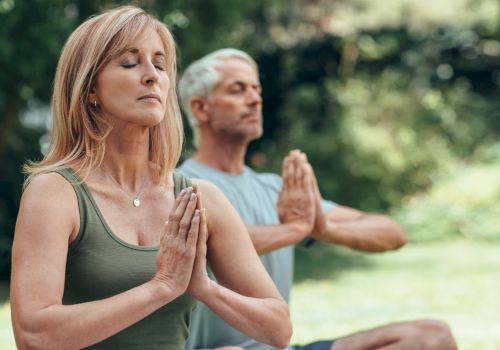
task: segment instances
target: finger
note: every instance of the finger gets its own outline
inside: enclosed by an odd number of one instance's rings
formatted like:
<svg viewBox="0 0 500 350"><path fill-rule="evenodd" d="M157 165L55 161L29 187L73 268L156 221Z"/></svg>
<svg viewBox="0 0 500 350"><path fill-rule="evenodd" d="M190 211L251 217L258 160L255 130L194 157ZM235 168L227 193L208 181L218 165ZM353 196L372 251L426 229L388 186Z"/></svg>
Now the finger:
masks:
<svg viewBox="0 0 500 350"><path fill-rule="evenodd" d="M288 156L283 160L282 171L283 189L287 189L291 186L290 171L290 166L291 158L292 157Z"/></svg>
<svg viewBox="0 0 500 350"><path fill-rule="evenodd" d="M311 165L308 162L307 167L310 179L310 185L312 189L314 192L315 198L318 204L321 200L321 194L319 190L319 188L316 177L315 176L314 171Z"/></svg>
<svg viewBox="0 0 500 350"><path fill-rule="evenodd" d="M304 168L303 164L300 159L300 158L297 157L294 162L295 168L295 185L300 188L305 189L305 187L303 187L304 177L305 176L304 172Z"/></svg>
<svg viewBox="0 0 500 350"><path fill-rule="evenodd" d="M195 193L191 193L190 196L189 201L186 207L181 220L180 221L178 231L178 237L182 242L186 242L187 237L191 224L192 219L196 208L197 196Z"/></svg>
<svg viewBox="0 0 500 350"><path fill-rule="evenodd" d="M298 155L302 152L298 149L295 149L290 152L290 156L296 158L294 157L300 156Z"/></svg>
<svg viewBox="0 0 500 350"><path fill-rule="evenodd" d="M179 223L183 216L186 207L189 202L190 196L192 192L192 188L190 187L183 190L185 192L181 192L176 200L172 209L169 216L169 224L167 228L170 234L177 235L179 227Z"/></svg>
<svg viewBox="0 0 500 350"><path fill-rule="evenodd" d="M307 158L307 154L303 153L305 152L300 152L300 155L302 159L306 162L310 162L309 161Z"/></svg>
<svg viewBox="0 0 500 350"><path fill-rule="evenodd" d="M301 154L301 158L302 158L304 162L308 163L308 159L306 154L304 152L300 152Z"/></svg>
<svg viewBox="0 0 500 350"><path fill-rule="evenodd" d="M308 171L310 174L311 181L312 185L315 189L315 190L319 192L319 189L316 176L315 175L314 170L310 164L308 163L307 165Z"/></svg>
<svg viewBox="0 0 500 350"><path fill-rule="evenodd" d="M192 218L191 223L187 237L186 244L188 248L193 249L197 248L197 243L199 234L200 224L200 210L196 208Z"/></svg>
<svg viewBox="0 0 500 350"><path fill-rule="evenodd" d="M294 157L290 157L290 158L287 169L288 177L288 184L289 188L291 187L295 187L295 164Z"/></svg>
<svg viewBox="0 0 500 350"><path fill-rule="evenodd" d="M164 224L164 232L159 244L157 256L162 256L167 248L169 244L169 240L171 240L176 237L175 236L172 232L172 227L171 229L172 224L171 221L167 220Z"/></svg>
<svg viewBox="0 0 500 350"><path fill-rule="evenodd" d="M311 185L312 185L311 180L311 176L308 165L307 163L301 162L300 167L302 170L303 175L302 176L300 180L300 187L305 191L310 191L313 189Z"/></svg>
<svg viewBox="0 0 500 350"><path fill-rule="evenodd" d="M294 188L297 186L297 166L295 157L290 161L289 174L290 178L289 183L290 181L290 186Z"/></svg>
<svg viewBox="0 0 500 350"><path fill-rule="evenodd" d="M200 222L200 228L198 240L198 250L201 252L205 251L204 253L206 256L206 245L208 237L208 230L206 214L206 208L201 209Z"/></svg>
<svg viewBox="0 0 500 350"><path fill-rule="evenodd" d="M200 210L201 212L202 208L202 193L199 189L197 185L193 185L193 189L196 194L197 194L198 198L196 208Z"/></svg>

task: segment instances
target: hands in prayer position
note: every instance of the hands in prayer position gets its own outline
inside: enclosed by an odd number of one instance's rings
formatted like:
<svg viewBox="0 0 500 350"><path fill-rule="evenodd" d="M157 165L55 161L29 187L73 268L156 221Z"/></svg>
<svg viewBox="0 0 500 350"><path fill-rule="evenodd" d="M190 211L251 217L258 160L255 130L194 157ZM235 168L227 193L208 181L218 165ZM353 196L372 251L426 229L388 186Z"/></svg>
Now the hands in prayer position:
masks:
<svg viewBox="0 0 500 350"><path fill-rule="evenodd" d="M157 271L154 279L175 292L179 296L188 291L196 297L210 281L206 272L206 257L207 227L205 211L202 206L201 193L196 186L181 191L175 202L166 225L166 229L159 246L157 257Z"/></svg>

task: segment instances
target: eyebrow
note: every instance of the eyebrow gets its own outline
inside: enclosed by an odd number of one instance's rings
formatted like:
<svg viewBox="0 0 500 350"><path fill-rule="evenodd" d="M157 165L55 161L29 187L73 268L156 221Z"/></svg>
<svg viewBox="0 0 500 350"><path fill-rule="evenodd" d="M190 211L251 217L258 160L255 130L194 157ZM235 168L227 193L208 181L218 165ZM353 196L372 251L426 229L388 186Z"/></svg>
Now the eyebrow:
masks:
<svg viewBox="0 0 500 350"><path fill-rule="evenodd" d="M128 48L124 49L122 53L120 54L122 55L129 52L132 53L136 54L140 52L139 51L137 48L131 47L133 48ZM166 57L165 53L161 51L156 51L154 54L154 56L157 56Z"/></svg>
<svg viewBox="0 0 500 350"><path fill-rule="evenodd" d="M232 86L233 85L249 85L253 87L257 87L261 88L262 86L260 82L259 82L255 84L243 81L244 80L236 79L238 80L234 80L228 83L228 87Z"/></svg>

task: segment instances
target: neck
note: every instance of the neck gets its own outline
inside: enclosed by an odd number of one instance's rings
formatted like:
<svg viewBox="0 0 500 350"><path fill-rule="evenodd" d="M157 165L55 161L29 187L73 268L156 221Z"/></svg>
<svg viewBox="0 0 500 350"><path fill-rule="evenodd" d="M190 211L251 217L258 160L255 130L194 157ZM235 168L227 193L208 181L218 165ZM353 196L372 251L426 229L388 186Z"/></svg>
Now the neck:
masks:
<svg viewBox="0 0 500 350"><path fill-rule="evenodd" d="M244 168L244 158L248 147L248 143L237 143L219 142L215 138L200 136L200 144L192 159L221 171L237 175L242 173Z"/></svg>
<svg viewBox="0 0 500 350"><path fill-rule="evenodd" d="M151 171L149 163L149 130L146 128L137 133L128 133L125 131L119 135L113 132L106 138L106 152L102 163L100 169L106 176L111 177L120 185L135 192L141 189L145 183L151 181Z"/></svg>

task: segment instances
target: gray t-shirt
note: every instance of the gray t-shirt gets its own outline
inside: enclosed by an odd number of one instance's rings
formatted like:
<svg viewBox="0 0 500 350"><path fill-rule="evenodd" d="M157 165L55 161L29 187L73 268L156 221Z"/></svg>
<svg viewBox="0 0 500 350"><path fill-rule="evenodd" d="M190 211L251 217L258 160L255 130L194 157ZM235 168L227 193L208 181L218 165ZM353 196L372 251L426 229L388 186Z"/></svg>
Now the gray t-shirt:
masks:
<svg viewBox="0 0 500 350"><path fill-rule="evenodd" d="M235 175L223 172L191 159L183 163L178 170L188 177L208 180L220 188L238 212L245 224L250 225L271 225L280 223L276 207L277 199L282 187L282 181L280 176L269 173L258 173L245 166L242 175ZM211 348L228 345L238 345L250 350L265 350L274 349L267 345L259 343L234 329L213 313L203 304L199 303L192 315L190 325L190 334L185 349L198 349ZM259 257L276 285L283 298L288 302L293 280L293 270L294 246L288 246ZM322 204L324 212L330 211L336 205L330 201L323 200Z"/></svg>

